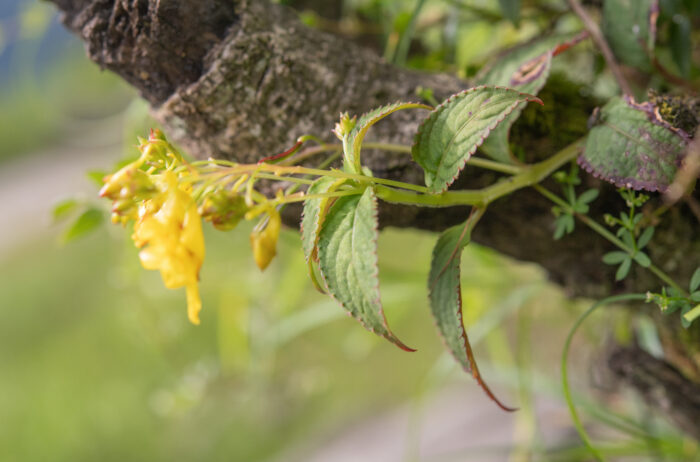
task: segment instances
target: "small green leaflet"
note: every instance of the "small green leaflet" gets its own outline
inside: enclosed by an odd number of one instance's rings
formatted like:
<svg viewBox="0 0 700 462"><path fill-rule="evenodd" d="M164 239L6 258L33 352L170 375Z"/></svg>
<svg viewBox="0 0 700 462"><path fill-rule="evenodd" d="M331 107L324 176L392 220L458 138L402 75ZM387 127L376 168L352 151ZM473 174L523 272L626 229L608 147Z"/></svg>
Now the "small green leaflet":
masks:
<svg viewBox="0 0 700 462"><path fill-rule="evenodd" d="M429 293L431 310L441 335L451 353L463 368L472 375L484 391L498 406L507 411L516 410L502 404L491 391L480 375L462 320L462 305L460 275L460 264L462 251L470 240L471 229L474 223L471 216L465 224L454 226L441 234L433 251L429 280Z"/></svg>
<svg viewBox="0 0 700 462"><path fill-rule="evenodd" d="M376 248L378 235L377 206L375 194L371 188L367 188L362 195L343 196L337 199L328 212L320 230L318 244L319 267L326 285L331 295L356 319L367 329L385 338L405 351L414 351L399 340L388 327L380 299Z"/></svg>
<svg viewBox="0 0 700 462"><path fill-rule="evenodd" d="M637 190L664 191L673 180L682 158L686 144L683 134L660 119L647 103L639 104L630 99L626 101L617 97L610 100L595 116L597 125L592 128L588 136L584 152L578 159L578 164L593 175L618 186Z"/></svg>
<svg viewBox="0 0 700 462"><path fill-rule="evenodd" d="M649 57L653 52L655 37L656 20L658 16L658 0L605 0L603 6L602 30L616 57L624 63L646 71L650 70L650 61Z"/></svg>
<svg viewBox="0 0 700 462"><path fill-rule="evenodd" d="M432 111L428 118L424 121L414 139L412 154L415 161L424 169L425 183L431 193L442 193L455 180L467 161L500 122L517 107L529 100L543 104L538 98L508 88L480 86L466 90L452 96Z"/></svg>
<svg viewBox="0 0 700 462"><path fill-rule="evenodd" d="M343 141L343 145L345 157L352 165L353 173L361 173L361 161L360 156L361 146L365 136L370 127L385 117L397 111L405 109L418 108L431 110L433 107L418 103L397 102L392 104L386 105L375 109L361 116L353 128Z"/></svg>
<svg viewBox="0 0 700 462"><path fill-rule="evenodd" d="M69 215L76 210L79 204L78 201L72 198L70 198L61 201L54 205L52 212L54 222L57 222L65 218Z"/></svg>

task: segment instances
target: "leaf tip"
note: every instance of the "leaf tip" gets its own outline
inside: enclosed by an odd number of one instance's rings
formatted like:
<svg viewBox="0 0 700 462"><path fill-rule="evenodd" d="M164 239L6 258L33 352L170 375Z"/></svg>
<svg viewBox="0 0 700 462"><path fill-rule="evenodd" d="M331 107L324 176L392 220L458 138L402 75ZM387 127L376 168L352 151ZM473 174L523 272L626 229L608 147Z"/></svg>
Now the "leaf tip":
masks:
<svg viewBox="0 0 700 462"><path fill-rule="evenodd" d="M402 350L408 352L412 353L417 351L417 349L412 348L406 345L395 337L392 339L390 339L394 344Z"/></svg>
<svg viewBox="0 0 700 462"><path fill-rule="evenodd" d="M542 106L544 106L544 102L539 98L535 96L529 96L527 99L528 102L533 102L538 104Z"/></svg>

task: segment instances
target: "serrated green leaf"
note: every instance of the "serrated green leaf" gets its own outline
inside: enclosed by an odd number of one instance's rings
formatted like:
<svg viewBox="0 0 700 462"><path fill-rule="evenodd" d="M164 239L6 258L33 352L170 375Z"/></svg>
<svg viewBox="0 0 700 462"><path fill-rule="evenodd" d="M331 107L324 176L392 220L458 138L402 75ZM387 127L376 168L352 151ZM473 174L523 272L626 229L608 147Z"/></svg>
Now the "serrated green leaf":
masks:
<svg viewBox="0 0 700 462"><path fill-rule="evenodd" d="M626 252L618 251L607 252L604 256L603 254L602 260L605 264L612 265L616 265L628 258L628 254Z"/></svg>
<svg viewBox="0 0 700 462"><path fill-rule="evenodd" d="M641 266L646 268L650 266L651 264L651 260L647 254L643 252L639 252L635 253L634 258L635 261Z"/></svg>
<svg viewBox="0 0 700 462"><path fill-rule="evenodd" d="M104 213L98 209L93 208L89 208L80 215L76 220L63 234L63 242L67 243L85 235L97 229L104 219Z"/></svg>
<svg viewBox="0 0 700 462"><path fill-rule="evenodd" d="M655 229L654 227L649 227L644 230L640 236L637 241L637 248L640 249L646 247L654 235Z"/></svg>
<svg viewBox="0 0 700 462"><path fill-rule="evenodd" d="M307 199L304 203L301 224L301 230L302 248L307 262L316 258L316 246L318 238L318 232L327 212L328 208L333 201L329 198L317 198L315 199ZM321 194L334 191L346 180L329 177L320 177L310 185L307 191L307 195L317 194Z"/></svg>
<svg viewBox="0 0 700 462"><path fill-rule="evenodd" d="M520 18L521 0L499 0L499 5L503 14L503 16L517 26L519 23Z"/></svg>
<svg viewBox="0 0 700 462"><path fill-rule="evenodd" d="M690 298L692 301L697 303L700 302L700 291L697 291L690 294Z"/></svg>
<svg viewBox="0 0 700 462"><path fill-rule="evenodd" d="M418 108L431 110L433 107L418 103L397 102L392 104L386 105L375 109L361 116L354 127L347 136L347 140L343 144L345 152L345 157L351 164L355 173L361 173L361 162L360 158L361 146L365 136L370 127L385 117L397 111L405 109Z"/></svg>
<svg viewBox="0 0 700 462"><path fill-rule="evenodd" d="M554 52L560 45L570 42L576 38L576 34L559 34L545 37L527 44L518 46L507 52L501 56L496 57L493 61L487 64L479 74L475 78L475 82L481 85L511 86L511 80L523 69L524 65L541 56L548 52Z"/></svg>
<svg viewBox="0 0 700 462"><path fill-rule="evenodd" d="M654 191L664 191L673 180L682 158L686 143L682 136L660 121L651 122L652 113L639 109L642 105L616 97L610 100L600 111L599 124L592 128L588 136L584 152L578 159L579 164L592 175L621 187Z"/></svg>
<svg viewBox="0 0 700 462"><path fill-rule="evenodd" d="M460 265L462 250L470 242L470 224L468 220L467 223L450 228L441 234L433 250L429 280L429 294L431 311L435 319L439 331L449 351L466 372L470 372L489 397L505 410L514 410L503 405L493 394L481 378L463 323L460 275Z"/></svg>
<svg viewBox="0 0 700 462"><path fill-rule="evenodd" d="M618 269L616 273L616 281L619 281L625 279L629 273L631 266L632 260L631 260L628 255L622 262Z"/></svg>
<svg viewBox="0 0 700 462"><path fill-rule="evenodd" d="M689 288L691 292L695 292L699 287L700 289L700 267L698 267L693 274L690 281Z"/></svg>
<svg viewBox="0 0 700 462"><path fill-rule="evenodd" d="M423 123L415 137L412 152L413 158L424 170L426 184L431 193L441 193L452 183L471 156L501 121L517 107L529 101L542 102L536 97L505 88L481 86L469 89L452 96L435 109Z"/></svg>
<svg viewBox="0 0 700 462"><path fill-rule="evenodd" d="M506 86L522 92L537 95L545 84L550 74L552 58L555 53L560 47L573 44L578 40L577 36L572 34L549 36L525 45L518 46L485 67L485 70L476 77L475 82L482 85ZM508 142L510 128L522 112L522 108L516 108L493 132L479 149L494 160L506 163L512 163L513 157L510 150Z"/></svg>
<svg viewBox="0 0 700 462"><path fill-rule="evenodd" d="M653 51L653 38L651 21L656 19L651 14L654 0L605 0L603 6L602 30L615 55L622 62L646 71L651 69L649 56Z"/></svg>
<svg viewBox="0 0 700 462"><path fill-rule="evenodd" d="M56 203L53 208L52 213L54 222L60 221L65 218L69 215L75 210L79 203L74 198L69 198Z"/></svg>
<svg viewBox="0 0 700 462"><path fill-rule="evenodd" d="M372 189L368 187L362 195L345 196L337 199L329 210L319 232L318 247L319 266L325 283L331 295L356 319L367 329L385 338L404 350L413 351L399 340L388 327L380 299L376 248L378 232L376 197Z"/></svg>

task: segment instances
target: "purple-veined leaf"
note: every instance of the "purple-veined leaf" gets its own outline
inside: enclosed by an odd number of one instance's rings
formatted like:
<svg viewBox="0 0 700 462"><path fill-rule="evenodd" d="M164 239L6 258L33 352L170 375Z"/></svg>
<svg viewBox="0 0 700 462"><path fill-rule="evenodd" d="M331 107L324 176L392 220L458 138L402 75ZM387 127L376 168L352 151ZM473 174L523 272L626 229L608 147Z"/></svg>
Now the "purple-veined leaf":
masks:
<svg viewBox="0 0 700 462"><path fill-rule="evenodd" d="M578 163L586 170L595 176L618 186L637 190L664 191L672 182L683 157L687 135L662 120L656 110L648 103L639 104L628 98L624 99L616 97L610 100L596 115L595 126L590 130L584 152L578 159Z"/></svg>

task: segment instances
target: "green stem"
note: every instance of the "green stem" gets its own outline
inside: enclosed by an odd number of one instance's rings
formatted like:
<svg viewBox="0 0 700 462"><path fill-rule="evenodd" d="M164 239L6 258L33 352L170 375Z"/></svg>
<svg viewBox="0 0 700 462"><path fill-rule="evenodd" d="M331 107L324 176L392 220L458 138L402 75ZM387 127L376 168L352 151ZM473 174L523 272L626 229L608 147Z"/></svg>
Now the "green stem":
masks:
<svg viewBox="0 0 700 462"><path fill-rule="evenodd" d="M476 167L513 175L521 173L524 168L516 165L505 164L477 157L471 157L468 162L469 166ZM337 144L327 144L306 149L297 155L282 162L277 165L292 165L313 156L326 152L337 150L342 150L342 145ZM365 142L362 149L374 149L399 153L411 154L412 150L410 146L400 144Z"/></svg>
<svg viewBox="0 0 700 462"><path fill-rule="evenodd" d="M344 178L366 184L379 184L419 192L428 192L426 187L389 179L377 178L359 174L350 173L338 170L329 170L296 166L285 166L260 163L262 164L241 164L231 167L209 175L223 177L248 173L250 174L254 173L257 178L261 172L268 172L273 174L268 178L285 180L289 178L282 178L281 175L308 175L318 177L325 176L339 178Z"/></svg>
<svg viewBox="0 0 700 462"><path fill-rule="evenodd" d="M516 167L520 173L508 178L503 179L491 186L478 190L465 190L447 191L440 194L415 194L404 191L397 191L390 188L376 188L377 196L386 202L437 207L448 207L458 205L486 206L497 199L522 188L535 185L543 180L553 172L577 156L583 139L573 143L545 161L530 166Z"/></svg>
<svg viewBox="0 0 700 462"><path fill-rule="evenodd" d="M625 252L631 256L635 254L635 250L630 248L608 230L586 215L576 212L569 204L545 188L540 185L533 185L534 189L560 207L566 212L575 216L590 228ZM672 278L655 265L651 264L648 269L662 281L677 290L682 294L687 294Z"/></svg>
<svg viewBox="0 0 700 462"><path fill-rule="evenodd" d="M625 294L606 298L594 304L578 318L574 325L569 332L565 342L561 360L561 377L564 395L568 407L575 427L585 445L594 457L600 461L606 461L602 455L593 445L579 417L573 401L568 380L568 355L572 340L575 333L583 322L586 319L599 307L610 303L633 300L646 300L646 295L642 294Z"/></svg>
<svg viewBox="0 0 700 462"><path fill-rule="evenodd" d="M282 181L286 181L295 183L311 185L314 181L309 179L293 177L289 176L279 176L274 174L264 173L257 173L256 178L264 179L268 179Z"/></svg>
<svg viewBox="0 0 700 462"><path fill-rule="evenodd" d="M280 205L295 202L300 202L312 199L334 198L339 197L362 194L365 188L355 188L347 190L337 191L330 193L309 194L305 194L302 192L295 195L289 196L279 199L271 200L270 202L276 205Z"/></svg>

